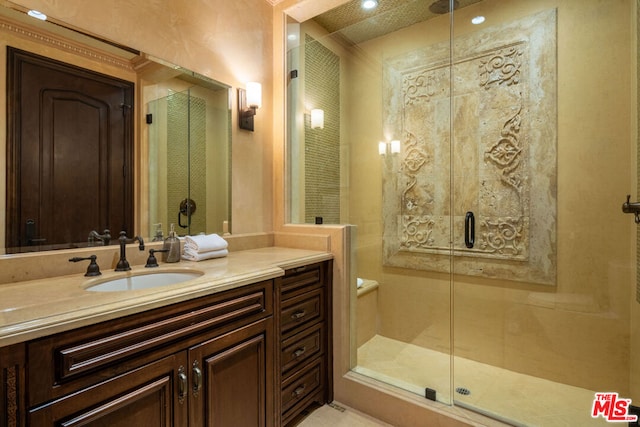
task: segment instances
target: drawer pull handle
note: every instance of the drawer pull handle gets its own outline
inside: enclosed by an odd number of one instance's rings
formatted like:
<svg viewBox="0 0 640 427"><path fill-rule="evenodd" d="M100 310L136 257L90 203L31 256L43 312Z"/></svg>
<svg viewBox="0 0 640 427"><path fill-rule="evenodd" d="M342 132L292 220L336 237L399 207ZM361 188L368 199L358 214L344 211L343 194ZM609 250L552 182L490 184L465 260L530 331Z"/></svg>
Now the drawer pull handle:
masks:
<svg viewBox="0 0 640 427"><path fill-rule="evenodd" d="M187 376L186 374L183 366L180 366L178 372L178 385L179 403L182 404L187 393L186 388L187 390Z"/></svg>
<svg viewBox="0 0 640 427"><path fill-rule="evenodd" d="M298 387L292 392L292 397L297 398L301 396L304 392L305 388L305 385L302 385Z"/></svg>
<svg viewBox="0 0 640 427"><path fill-rule="evenodd" d="M306 347L301 347L294 351L293 354L294 358L297 358L304 354L306 351Z"/></svg>
<svg viewBox="0 0 640 427"><path fill-rule="evenodd" d="M306 315L306 311L304 310L301 310L297 311L292 314L291 315L291 319L298 320L302 318Z"/></svg>
<svg viewBox="0 0 640 427"><path fill-rule="evenodd" d="M193 364L192 373L193 371L193 393L194 397L197 397L202 387L202 373L201 369L200 369L197 361L196 360Z"/></svg>

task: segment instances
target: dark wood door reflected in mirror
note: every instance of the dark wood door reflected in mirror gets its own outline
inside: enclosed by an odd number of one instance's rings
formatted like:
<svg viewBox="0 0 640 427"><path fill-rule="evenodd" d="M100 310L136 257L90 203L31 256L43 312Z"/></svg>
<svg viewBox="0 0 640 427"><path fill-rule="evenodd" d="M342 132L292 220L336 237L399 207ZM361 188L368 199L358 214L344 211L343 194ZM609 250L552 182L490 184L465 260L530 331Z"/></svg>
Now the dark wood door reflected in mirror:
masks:
<svg viewBox="0 0 640 427"><path fill-rule="evenodd" d="M134 145L133 108L134 84L17 49L9 47L7 65L8 123L7 148L7 252L11 253L77 247L77 242L86 242L90 231L110 229L115 237L121 229L130 232L133 227L133 149Z"/></svg>

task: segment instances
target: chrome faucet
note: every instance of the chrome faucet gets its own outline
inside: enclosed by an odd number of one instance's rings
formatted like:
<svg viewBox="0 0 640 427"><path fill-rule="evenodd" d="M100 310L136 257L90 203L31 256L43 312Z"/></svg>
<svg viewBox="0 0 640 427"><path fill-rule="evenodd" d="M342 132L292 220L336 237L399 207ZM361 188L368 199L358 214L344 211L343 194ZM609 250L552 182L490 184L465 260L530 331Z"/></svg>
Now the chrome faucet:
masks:
<svg viewBox="0 0 640 427"><path fill-rule="evenodd" d="M102 241L103 246L107 246L110 244L111 238L110 231L109 229L105 229L102 235L97 232L96 230L92 230L89 234L88 238L89 246L93 246L90 244L96 239Z"/></svg>
<svg viewBox="0 0 640 427"><path fill-rule="evenodd" d="M125 231L121 231L119 239L120 249L120 259L114 271L127 271L131 270L129 263L126 258L126 244L131 243L137 241L139 242L139 250L142 251L145 249L144 241L140 236L136 236L132 239L128 239Z"/></svg>

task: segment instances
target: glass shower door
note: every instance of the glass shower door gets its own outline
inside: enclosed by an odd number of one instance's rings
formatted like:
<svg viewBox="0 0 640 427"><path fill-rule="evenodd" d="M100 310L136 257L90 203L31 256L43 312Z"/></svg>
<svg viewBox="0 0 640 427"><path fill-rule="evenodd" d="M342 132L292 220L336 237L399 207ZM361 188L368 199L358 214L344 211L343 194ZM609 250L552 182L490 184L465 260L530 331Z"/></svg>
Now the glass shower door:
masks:
<svg viewBox="0 0 640 427"><path fill-rule="evenodd" d="M162 89L167 94L147 103L147 119L150 163L149 174L149 191L150 235L155 237L157 228L161 229L166 237L170 224L174 224L176 233L182 235L223 231L223 223L229 219L230 202L229 197L229 160L230 156L228 92L226 88L209 88L194 86L180 91Z"/></svg>
<svg viewBox="0 0 640 427"><path fill-rule="evenodd" d="M607 425L606 411L598 409L592 418L596 392L616 392L622 398L631 398L630 310L635 280L635 223L619 209L625 195L633 191L635 118L630 114L635 104L635 1L560 0L516 1L483 0L454 11L453 41L453 221L453 403L511 423L530 426Z"/></svg>
<svg viewBox="0 0 640 427"><path fill-rule="evenodd" d="M434 401L452 405L451 372L451 191L451 86L450 49L451 17L446 6L434 8L422 1L410 1L384 14L384 22L398 22L407 17L420 19L357 45L349 62L349 92L357 96L348 100L355 105L346 138L351 151L349 223L357 224L356 254L358 285L354 295L355 304L357 361L354 371ZM371 119L380 117L380 125Z"/></svg>
<svg viewBox="0 0 640 427"><path fill-rule="evenodd" d="M354 223L357 228L354 244L357 276L351 284L354 320L352 340L354 371L430 399L451 404L451 256L450 198L451 148L450 45L451 23L447 0L427 3L421 0L380 2L377 10L361 10L362 1L354 0L305 22L288 21L287 81L289 221L296 223ZM316 127L311 120L312 110L324 110L324 124Z"/></svg>
<svg viewBox="0 0 640 427"><path fill-rule="evenodd" d="M206 216L202 215L206 202L206 183L205 179L206 139L205 127L206 119L206 104L203 99L193 96L190 89L181 92L174 92L163 98L151 102L148 107L150 146L150 154L158 160L158 169L151 172L152 176L150 182L157 185L152 186L157 203L152 204L157 214L153 223L174 224L177 234L195 234L206 229Z"/></svg>

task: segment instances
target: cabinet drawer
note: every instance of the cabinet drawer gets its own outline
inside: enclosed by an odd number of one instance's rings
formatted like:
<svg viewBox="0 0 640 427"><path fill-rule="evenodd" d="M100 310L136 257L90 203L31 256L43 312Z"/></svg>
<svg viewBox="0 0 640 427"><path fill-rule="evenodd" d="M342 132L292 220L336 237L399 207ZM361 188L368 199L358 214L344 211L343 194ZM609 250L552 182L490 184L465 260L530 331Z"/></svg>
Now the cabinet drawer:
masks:
<svg viewBox="0 0 640 427"><path fill-rule="evenodd" d="M324 293L322 289L316 289L316 290L302 294L283 302L282 304L280 324L281 326L281 332L284 337L299 331L314 321L322 320L324 312Z"/></svg>
<svg viewBox="0 0 640 427"><path fill-rule="evenodd" d="M305 331L291 337L282 342L281 353L281 367L283 373L296 368L302 363L324 352L323 344L324 340L324 331L323 324L320 323Z"/></svg>
<svg viewBox="0 0 640 427"><path fill-rule="evenodd" d="M283 416L283 424L286 424L287 418L290 413L295 413L299 407L303 407L307 405L314 399L316 392L321 391L323 386L323 367L322 360L318 359L307 367L286 381L283 385L281 397Z"/></svg>
<svg viewBox="0 0 640 427"><path fill-rule="evenodd" d="M322 264L312 264L307 266L286 270L281 285L281 299L284 300L319 287L322 287L324 282L324 270L321 268Z"/></svg>
<svg viewBox="0 0 640 427"><path fill-rule="evenodd" d="M181 303L51 336L46 338L33 341L28 344L29 366L39 367L29 371L29 401L31 405L68 393L79 387L88 385L100 380L103 375L111 376L148 362L154 351L157 357L175 350L172 346L187 344L202 334L217 331L223 332L249 323L272 314L272 280Z"/></svg>

